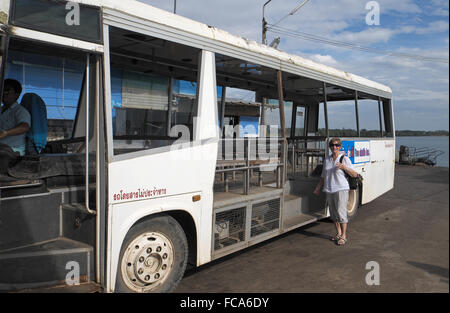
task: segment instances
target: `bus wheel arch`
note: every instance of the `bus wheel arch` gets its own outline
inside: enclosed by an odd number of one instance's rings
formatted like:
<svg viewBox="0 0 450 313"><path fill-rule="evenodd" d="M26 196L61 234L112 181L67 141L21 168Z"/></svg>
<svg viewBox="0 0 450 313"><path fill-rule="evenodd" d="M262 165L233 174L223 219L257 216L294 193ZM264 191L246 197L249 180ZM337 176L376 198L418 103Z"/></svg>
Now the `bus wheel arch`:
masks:
<svg viewBox="0 0 450 313"><path fill-rule="evenodd" d="M168 292L173 291L181 280L185 271L188 258L188 242L184 230L176 219L168 214L157 214L141 219L132 226L125 237L121 247L117 271L116 288L116 292Z"/></svg>
<svg viewBox="0 0 450 313"><path fill-rule="evenodd" d="M164 213L169 215L177 221L183 229L187 239L188 245L188 265L197 266L197 229L193 218L188 212L181 210L177 210L173 211L168 211Z"/></svg>
<svg viewBox="0 0 450 313"><path fill-rule="evenodd" d="M347 216L349 220L353 219L356 215L359 207L360 207L361 203L362 189L363 188L362 184L358 184L358 185L357 189L351 190L349 190L349 195L347 207Z"/></svg>

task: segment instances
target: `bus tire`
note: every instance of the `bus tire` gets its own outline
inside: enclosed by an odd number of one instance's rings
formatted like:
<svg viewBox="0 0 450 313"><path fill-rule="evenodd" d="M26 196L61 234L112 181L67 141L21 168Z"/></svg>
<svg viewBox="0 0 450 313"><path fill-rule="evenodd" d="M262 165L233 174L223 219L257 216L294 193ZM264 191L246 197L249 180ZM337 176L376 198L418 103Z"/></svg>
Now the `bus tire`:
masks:
<svg viewBox="0 0 450 313"><path fill-rule="evenodd" d="M117 273L116 292L127 292L144 293L153 292L158 293L173 291L181 280L185 272L188 256L188 245L185 233L179 223L172 217L165 215L160 215L143 221L132 227L128 233L122 245Z"/></svg>
<svg viewBox="0 0 450 313"><path fill-rule="evenodd" d="M347 206L347 216L348 220L349 220L353 219L356 215L360 202L360 190L361 186L358 186L357 189L353 190L349 190L349 196Z"/></svg>

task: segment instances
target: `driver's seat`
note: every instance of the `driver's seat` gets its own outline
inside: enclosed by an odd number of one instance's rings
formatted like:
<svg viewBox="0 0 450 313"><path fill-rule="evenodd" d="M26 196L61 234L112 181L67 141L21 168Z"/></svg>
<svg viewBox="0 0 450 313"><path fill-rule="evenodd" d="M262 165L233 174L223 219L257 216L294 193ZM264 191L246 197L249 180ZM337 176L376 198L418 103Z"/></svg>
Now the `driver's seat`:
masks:
<svg viewBox="0 0 450 313"><path fill-rule="evenodd" d="M27 134L26 154L40 154L46 146L47 142L47 115L46 106L44 102L40 96L34 93L27 93L22 96L21 105L31 114L31 125L30 129Z"/></svg>

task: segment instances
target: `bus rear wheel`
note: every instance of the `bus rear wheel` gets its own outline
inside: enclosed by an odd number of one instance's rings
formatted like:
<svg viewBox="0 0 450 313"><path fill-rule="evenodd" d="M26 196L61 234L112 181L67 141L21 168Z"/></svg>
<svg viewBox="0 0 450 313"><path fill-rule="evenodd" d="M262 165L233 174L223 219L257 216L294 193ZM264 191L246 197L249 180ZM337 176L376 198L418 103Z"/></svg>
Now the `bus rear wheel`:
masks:
<svg viewBox="0 0 450 313"><path fill-rule="evenodd" d="M161 215L144 221L132 227L126 237L121 249L119 267L116 288L117 292L137 292L141 293L156 292L170 292L174 290L183 277L187 262L188 254L188 243L184 232L182 228L176 220L169 216Z"/></svg>
<svg viewBox="0 0 450 313"><path fill-rule="evenodd" d="M360 186L358 186L357 189L353 190L349 190L349 195L347 207L347 218L350 220L355 217L359 206L360 200Z"/></svg>

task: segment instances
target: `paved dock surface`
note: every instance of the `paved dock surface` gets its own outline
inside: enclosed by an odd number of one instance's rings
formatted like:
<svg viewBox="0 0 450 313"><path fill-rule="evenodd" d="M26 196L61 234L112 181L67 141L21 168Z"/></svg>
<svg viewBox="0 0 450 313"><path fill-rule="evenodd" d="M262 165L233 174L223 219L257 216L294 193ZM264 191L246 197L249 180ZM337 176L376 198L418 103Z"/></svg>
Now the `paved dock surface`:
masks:
<svg viewBox="0 0 450 313"><path fill-rule="evenodd" d="M333 224L328 220L323 220L292 231L281 236L187 272L175 292L190 293L288 293L311 292L426 292L449 292L449 169L397 165L394 189L368 204L360 207L356 217L349 225L348 242L345 246L337 246L328 239L330 235L335 233ZM376 277L372 275L373 266L366 270L366 264L371 261L379 263L379 285L367 285L366 276L373 282Z"/></svg>

